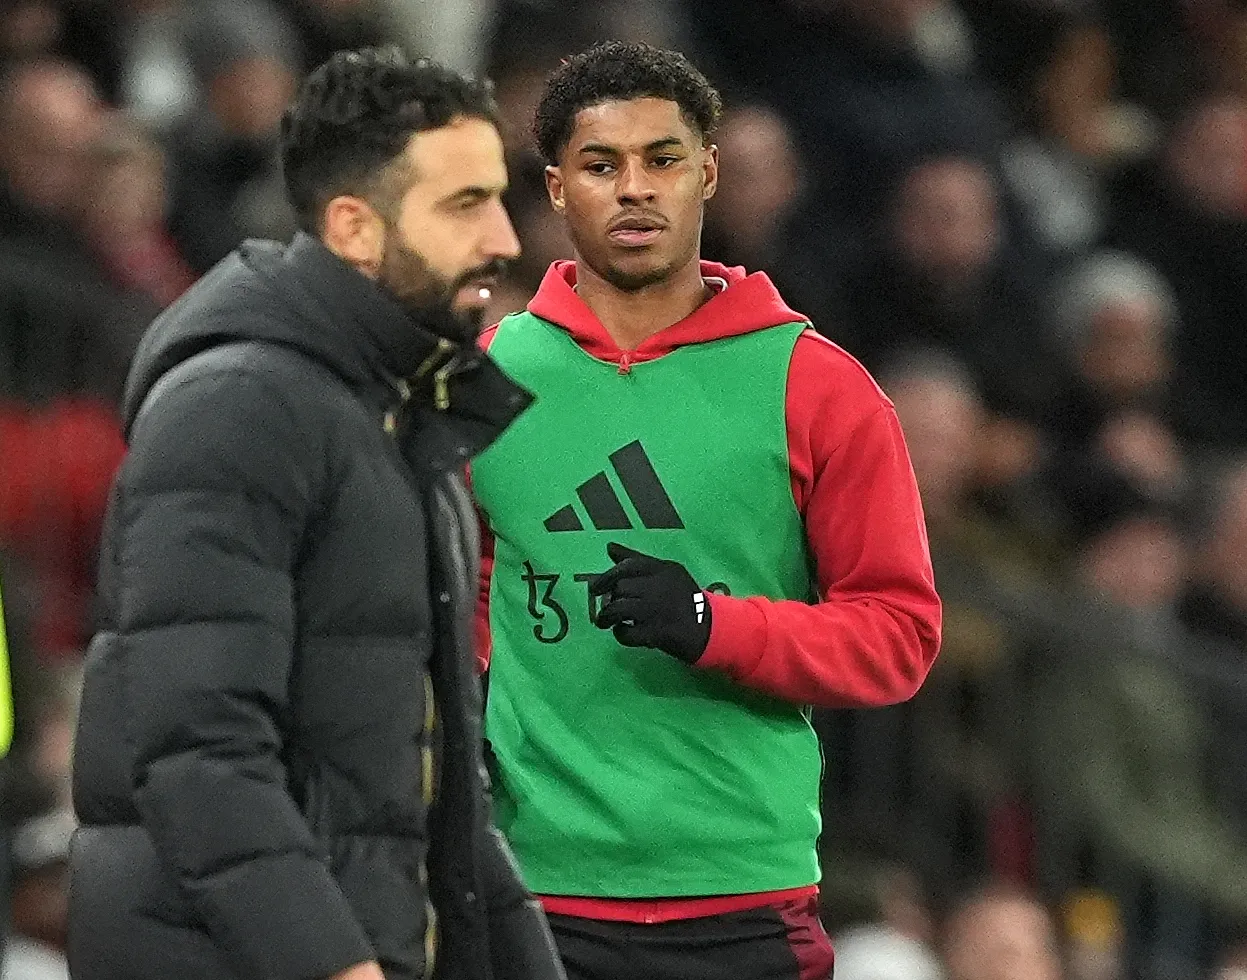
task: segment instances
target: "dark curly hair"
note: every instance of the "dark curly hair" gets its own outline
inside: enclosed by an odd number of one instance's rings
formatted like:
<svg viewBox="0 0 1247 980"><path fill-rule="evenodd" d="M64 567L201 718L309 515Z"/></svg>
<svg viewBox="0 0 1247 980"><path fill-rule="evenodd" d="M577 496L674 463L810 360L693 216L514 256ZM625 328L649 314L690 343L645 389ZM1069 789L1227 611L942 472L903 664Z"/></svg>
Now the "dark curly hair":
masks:
<svg viewBox="0 0 1247 980"><path fill-rule="evenodd" d="M704 138L708 138L718 123L722 108L720 95L699 70L681 53L657 48L646 44L613 41L597 44L565 61L551 75L535 115L533 130L537 146L547 162L554 165L569 141L576 116L583 109L608 101L653 97L675 102L688 123Z"/></svg>
<svg viewBox="0 0 1247 980"><path fill-rule="evenodd" d="M397 47L338 52L307 77L281 122L281 155L287 195L301 228L318 234L325 205L339 194L359 194L386 206L386 175L415 132L443 127L456 117L482 118L498 125L498 111L489 81L477 81L428 60L409 62Z"/></svg>

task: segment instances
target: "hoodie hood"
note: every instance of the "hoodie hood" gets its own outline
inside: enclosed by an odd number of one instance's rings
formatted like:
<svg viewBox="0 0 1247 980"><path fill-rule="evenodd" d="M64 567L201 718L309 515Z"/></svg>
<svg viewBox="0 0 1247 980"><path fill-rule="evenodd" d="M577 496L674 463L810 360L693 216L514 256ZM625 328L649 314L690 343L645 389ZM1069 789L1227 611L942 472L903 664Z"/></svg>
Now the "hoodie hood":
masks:
<svg viewBox="0 0 1247 980"><path fill-rule="evenodd" d="M767 275L760 272L749 274L742 268L702 260L701 275L716 291L715 295L687 317L647 339L634 351L627 352L628 360L643 361L662 356L682 346L729 338L776 326L807 321L806 317L788 307ZM619 362L625 355L596 316L575 291L577 268L575 261L558 261L548 270L538 291L528 306L529 312L566 330L588 354L601 360Z"/></svg>
<svg viewBox="0 0 1247 980"><path fill-rule="evenodd" d="M312 237L300 232L288 247L275 242L248 241L218 265L153 323L141 342L132 363L123 400L123 416L127 434L148 392L171 368L209 348L234 341L263 341L292 347L324 364L355 390L383 404L396 398L401 379L410 379L446 364L460 349L418 325L394 300Z"/></svg>

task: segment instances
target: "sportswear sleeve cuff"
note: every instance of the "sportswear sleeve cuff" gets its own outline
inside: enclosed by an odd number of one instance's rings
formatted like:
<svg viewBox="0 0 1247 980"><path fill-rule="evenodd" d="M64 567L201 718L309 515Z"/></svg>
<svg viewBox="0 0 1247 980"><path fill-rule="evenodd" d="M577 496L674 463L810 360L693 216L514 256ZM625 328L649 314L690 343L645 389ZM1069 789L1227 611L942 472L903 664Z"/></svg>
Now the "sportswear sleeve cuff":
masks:
<svg viewBox="0 0 1247 980"><path fill-rule="evenodd" d="M767 618L759 603L766 601L726 596L716 593L708 593L711 615L711 635L705 651L695 664L697 668L717 669L736 679L745 678L752 674L763 658L767 633Z"/></svg>

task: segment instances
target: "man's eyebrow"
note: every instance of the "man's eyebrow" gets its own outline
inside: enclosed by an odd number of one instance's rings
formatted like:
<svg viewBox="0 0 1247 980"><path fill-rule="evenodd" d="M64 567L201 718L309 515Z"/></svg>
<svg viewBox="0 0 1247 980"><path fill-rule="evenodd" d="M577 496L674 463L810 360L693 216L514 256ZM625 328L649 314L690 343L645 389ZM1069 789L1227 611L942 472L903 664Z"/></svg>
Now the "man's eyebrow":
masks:
<svg viewBox="0 0 1247 980"><path fill-rule="evenodd" d="M684 146L683 140L676 136L667 136L649 143L645 148L645 152L653 152L657 150ZM578 148L578 153L592 153L608 155L619 155L620 149L601 143L591 142L584 144Z"/></svg>
<svg viewBox="0 0 1247 980"><path fill-rule="evenodd" d="M479 185L462 188L442 198L440 204L464 204L482 201L505 192L506 188L502 186L494 187Z"/></svg>

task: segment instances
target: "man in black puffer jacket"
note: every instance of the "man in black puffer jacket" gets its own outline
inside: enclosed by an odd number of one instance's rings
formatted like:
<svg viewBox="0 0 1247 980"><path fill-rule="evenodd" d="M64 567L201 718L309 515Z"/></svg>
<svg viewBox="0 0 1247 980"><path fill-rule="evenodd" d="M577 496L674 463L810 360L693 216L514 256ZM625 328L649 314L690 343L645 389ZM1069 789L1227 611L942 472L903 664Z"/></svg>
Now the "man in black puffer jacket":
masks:
<svg viewBox="0 0 1247 980"><path fill-rule="evenodd" d="M89 652L75 763L75 804L82 824L72 852L69 960L76 980L414 980L429 974L448 980L562 980L547 927L490 822L470 640L478 530L461 475L465 462L493 440L532 400L474 347L482 303L499 266L519 249L501 200L507 175L488 88L424 61L410 65L393 51L338 54L309 77L282 125L288 191L305 229L290 246L247 242L155 322L131 369L125 409L130 452L116 485L103 545L100 585L107 617Z"/></svg>

